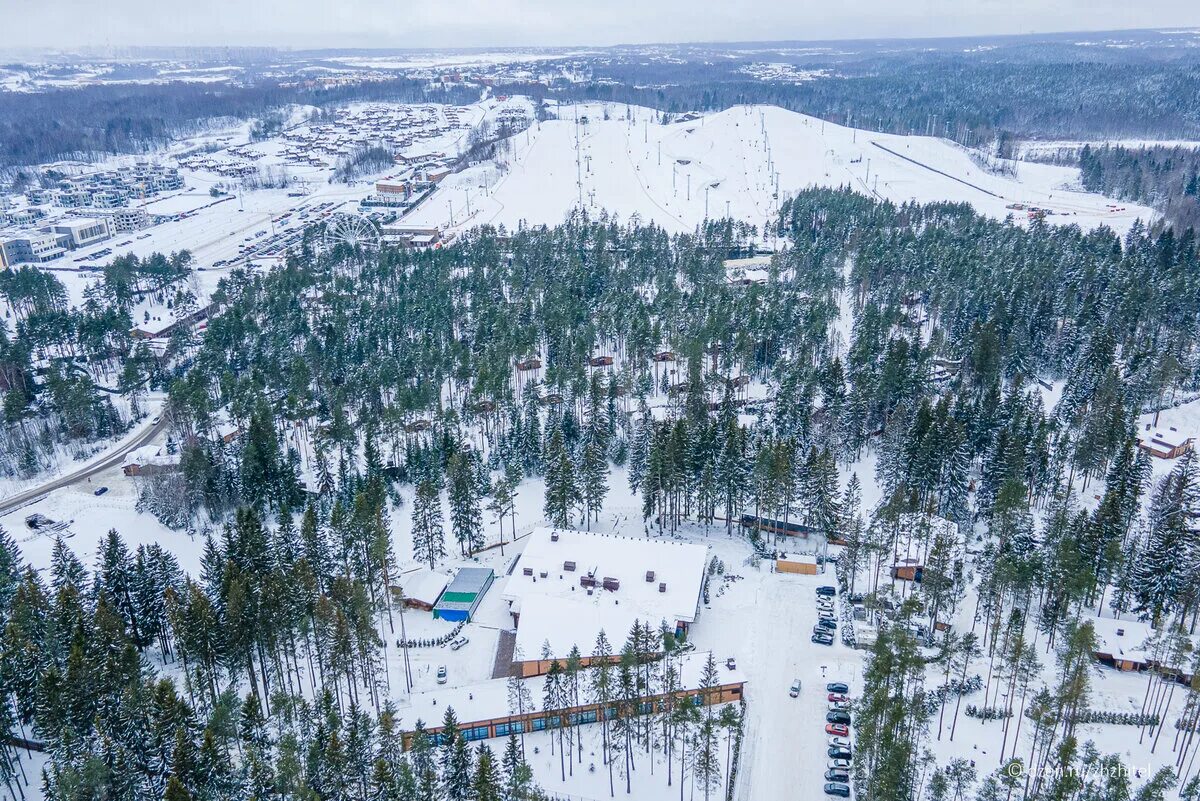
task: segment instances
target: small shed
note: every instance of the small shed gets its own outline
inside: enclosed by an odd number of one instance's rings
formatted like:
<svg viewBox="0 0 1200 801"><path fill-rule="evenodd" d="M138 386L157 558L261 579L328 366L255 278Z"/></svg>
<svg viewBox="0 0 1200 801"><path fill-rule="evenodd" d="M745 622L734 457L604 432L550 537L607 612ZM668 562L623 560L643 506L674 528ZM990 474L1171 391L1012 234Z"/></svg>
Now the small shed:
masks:
<svg viewBox="0 0 1200 801"><path fill-rule="evenodd" d="M816 557L810 554L797 554L789 555L785 554L776 559L775 571L779 573L786 573L806 575L818 575L818 568Z"/></svg>
<svg viewBox="0 0 1200 801"><path fill-rule="evenodd" d="M423 567L402 574L399 578L399 587L394 588L394 591L403 591L404 607L428 611L432 611L449 583L450 579L448 575Z"/></svg>
<svg viewBox="0 0 1200 801"><path fill-rule="evenodd" d="M494 574L491 568L460 568L433 608L433 617L451 621L470 621L483 597L494 581Z"/></svg>
<svg viewBox="0 0 1200 801"><path fill-rule="evenodd" d="M922 582L923 578L923 565L910 560L903 561L892 566L890 571L893 579L912 581L918 583Z"/></svg>

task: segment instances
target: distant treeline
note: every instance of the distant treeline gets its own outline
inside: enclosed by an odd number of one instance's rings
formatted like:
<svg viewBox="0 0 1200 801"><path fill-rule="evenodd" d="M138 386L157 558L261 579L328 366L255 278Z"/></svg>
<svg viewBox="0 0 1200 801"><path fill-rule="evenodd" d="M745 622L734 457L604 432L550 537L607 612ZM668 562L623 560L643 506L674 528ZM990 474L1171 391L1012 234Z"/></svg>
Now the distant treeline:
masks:
<svg viewBox="0 0 1200 801"><path fill-rule="evenodd" d="M470 87L429 88L427 82L398 78L393 80L319 89L281 86L274 82L248 86L210 85L193 83L98 85L40 93L0 93L0 167L32 165L68 158L90 158L101 154L146 152L162 146L174 138L201 130L216 118L247 120L291 104L326 106L355 101L438 102L458 104L476 101L479 89Z"/></svg>
<svg viewBox="0 0 1200 801"><path fill-rule="evenodd" d="M1124 200L1143 202L1162 212L1167 220L1182 230L1189 227L1200 230L1200 150L1184 147L1158 147L1134 149L1118 146L1095 148L1084 146L1079 155L1082 185L1089 190Z"/></svg>
<svg viewBox="0 0 1200 801"><path fill-rule="evenodd" d="M1004 133L1033 138L1200 137L1200 67L1188 64L1009 61L993 63L955 56L920 58L907 56L832 67L830 74L799 83L763 82L738 71L744 64L706 64L596 65L589 82L575 84L562 80L547 91L543 86L515 84L496 91L519 92L558 98L616 102L650 106L670 113L727 108L739 104L772 104L843 124L892 133L934 134L975 146L987 143ZM819 64L797 64L798 68L818 68Z"/></svg>

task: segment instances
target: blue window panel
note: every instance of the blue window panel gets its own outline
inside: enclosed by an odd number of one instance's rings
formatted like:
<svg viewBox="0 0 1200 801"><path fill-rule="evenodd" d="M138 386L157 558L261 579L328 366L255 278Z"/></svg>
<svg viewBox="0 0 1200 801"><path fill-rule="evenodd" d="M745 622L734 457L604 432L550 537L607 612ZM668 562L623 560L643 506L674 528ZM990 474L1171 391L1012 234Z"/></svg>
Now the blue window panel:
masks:
<svg viewBox="0 0 1200 801"><path fill-rule="evenodd" d="M473 741L485 739L489 738L489 728L485 726L466 729L464 732L464 737L469 741Z"/></svg>
<svg viewBox="0 0 1200 801"><path fill-rule="evenodd" d="M497 737L501 737L506 736L510 733L510 724L505 723L495 724L495 733Z"/></svg>
<svg viewBox="0 0 1200 801"><path fill-rule="evenodd" d="M533 731L540 731L546 729L546 722L545 718L534 718L531 722Z"/></svg>
<svg viewBox="0 0 1200 801"><path fill-rule="evenodd" d="M594 723L597 721L597 711L593 709L584 712L579 715L580 722L585 724Z"/></svg>
<svg viewBox="0 0 1200 801"><path fill-rule="evenodd" d="M525 726L523 721L513 721L510 725L509 723L511 733L522 734L525 730Z"/></svg>

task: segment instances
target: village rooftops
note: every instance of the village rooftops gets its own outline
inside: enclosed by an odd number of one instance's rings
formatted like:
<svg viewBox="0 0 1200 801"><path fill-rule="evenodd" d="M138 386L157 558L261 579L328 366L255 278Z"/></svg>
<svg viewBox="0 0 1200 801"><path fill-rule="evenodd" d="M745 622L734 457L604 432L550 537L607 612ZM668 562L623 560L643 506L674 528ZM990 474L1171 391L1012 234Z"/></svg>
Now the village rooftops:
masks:
<svg viewBox="0 0 1200 801"><path fill-rule="evenodd" d="M670 624L694 622L697 614L708 555L707 546L669 541L626 537L543 527L533 531L506 584L503 594L514 614L521 614L525 600L538 596L585 600L589 597L614 600L656 620L665 620ZM623 638L625 632L609 635Z"/></svg>

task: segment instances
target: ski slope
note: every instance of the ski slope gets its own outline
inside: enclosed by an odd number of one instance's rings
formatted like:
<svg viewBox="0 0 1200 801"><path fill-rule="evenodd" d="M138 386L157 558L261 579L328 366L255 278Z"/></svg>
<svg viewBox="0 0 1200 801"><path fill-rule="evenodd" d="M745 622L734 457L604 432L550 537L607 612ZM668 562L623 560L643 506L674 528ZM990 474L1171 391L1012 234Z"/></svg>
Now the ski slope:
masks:
<svg viewBox="0 0 1200 801"><path fill-rule="evenodd" d="M691 231L703 218L729 215L758 226L774 216L781 201L807 187L848 185L861 192L896 202L966 201L987 215L1027 220L1027 212L1007 209L1013 202L1048 209L1047 221L1090 228L1102 223L1123 232L1137 219L1150 220L1153 210L1066 188L1078 182L1075 168L1010 161L1016 175L994 175L977 166L967 150L947 140L932 137L887 135L847 128L772 106L741 106L686 122L659 125L652 110L608 103L560 107L560 119L543 122L511 139L512 151L499 164L485 163L446 178L436 197L406 216L405 222L459 229L478 224L556 223L581 204L594 213L604 209L625 221L634 215L674 231Z"/></svg>

